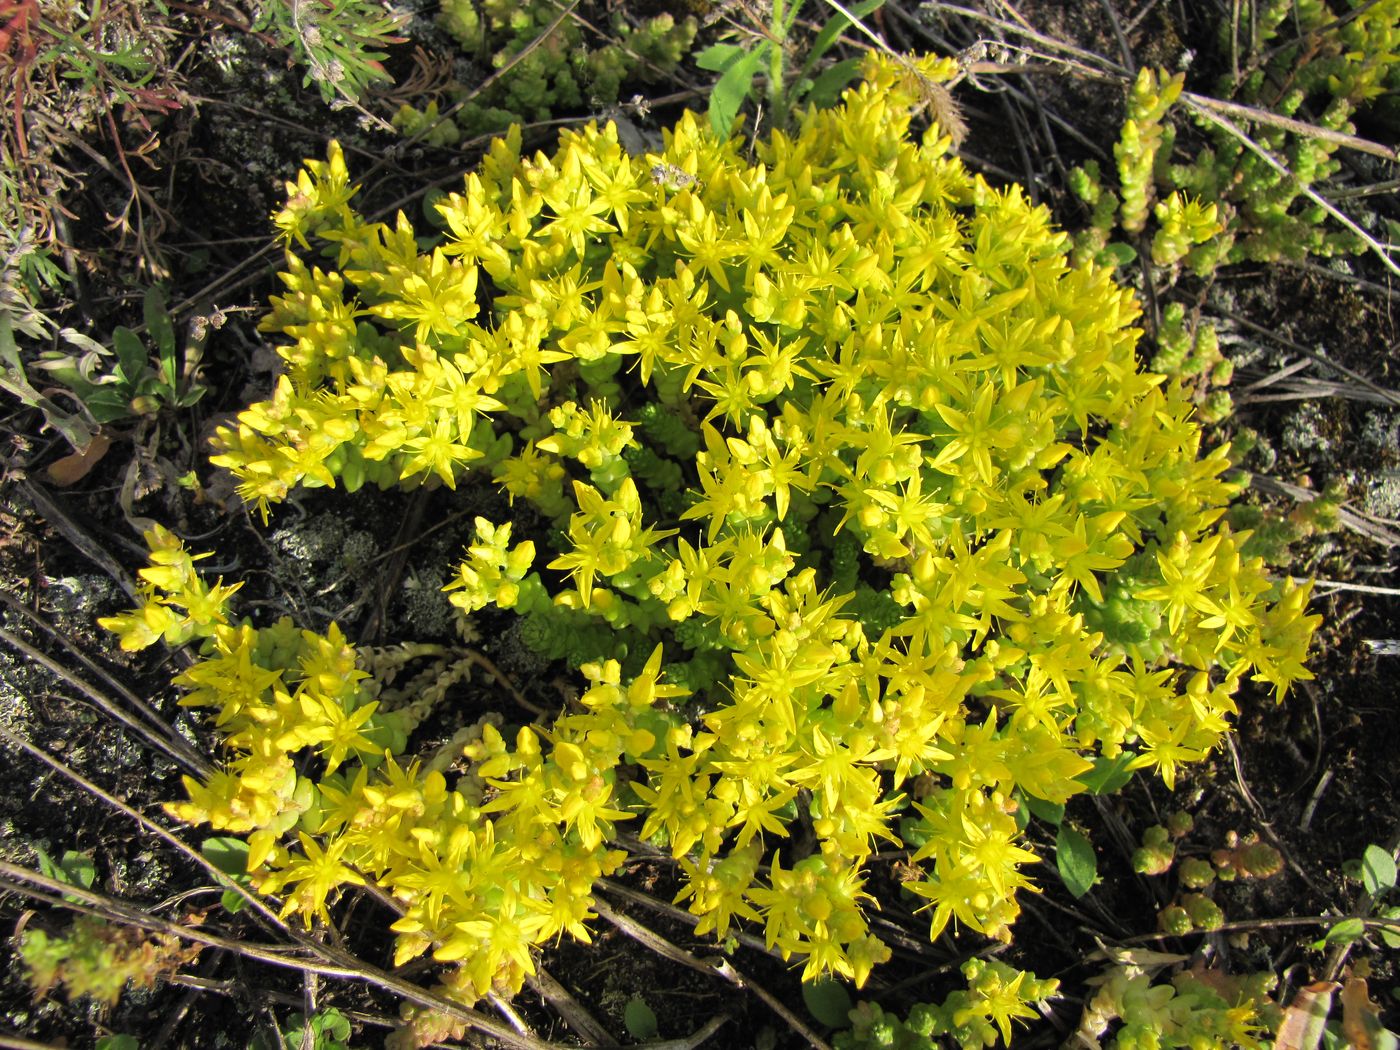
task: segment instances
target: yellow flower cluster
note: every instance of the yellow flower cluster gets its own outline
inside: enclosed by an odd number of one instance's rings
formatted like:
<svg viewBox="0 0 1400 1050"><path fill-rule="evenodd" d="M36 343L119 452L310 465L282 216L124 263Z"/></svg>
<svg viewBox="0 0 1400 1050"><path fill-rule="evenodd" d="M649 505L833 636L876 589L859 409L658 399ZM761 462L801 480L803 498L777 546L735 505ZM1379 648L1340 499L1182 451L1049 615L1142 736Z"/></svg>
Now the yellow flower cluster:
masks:
<svg viewBox="0 0 1400 1050"><path fill-rule="evenodd" d="M462 191L440 202L441 232L422 243L406 219L373 225L354 213L340 151L308 169L278 222L292 244L316 236L336 265L327 272L292 257L266 327L290 338L277 391L218 433L216 458L264 508L296 485L447 484L486 475L554 521L563 543L537 571L533 541L510 546L510 525L483 520L450 591L462 609L514 608L543 652L566 635L592 683L577 711L507 742L490 726L466 751L485 795L449 788L442 774L372 753L377 740L404 744L348 677L335 687L322 667L349 659L337 635L262 657L250 628L219 627L192 700L216 705L234 763L177 813L254 834L253 873L295 913L320 916L334 887L370 877L401 903L399 958L425 951L460 966L453 987L466 998L520 987L533 947L564 931L585 939L592 881L625 859L606 844L616 821L636 817L640 836L671 851L686 878L679 898L719 937L738 921L760 923L771 946L806 959L806 972L864 979L890 952L868 926L866 873L877 845L908 846L922 866L905 887L927 902L934 937L953 923L1006 941L1035 855L1018 842L1022 798L1064 803L1096 760L1122 758L1167 780L1221 742L1240 682L1251 677L1282 693L1299 677L1316 618L1304 614L1307 590L1276 585L1220 516L1233 493L1223 449L1204 454L1187 398L1135 361L1137 304L1103 269L1069 264L1066 239L1018 188L994 189L952 157L937 126L913 142L909 128L948 61L875 61L837 110L807 113L796 133L753 144L715 141L704 120L683 116L654 157L626 154L612 126L565 133L555 155L521 156L519 133L497 143ZM319 778L293 773L286 755L309 747L325 761ZM120 620L132 643L150 642L152 628Z"/></svg>

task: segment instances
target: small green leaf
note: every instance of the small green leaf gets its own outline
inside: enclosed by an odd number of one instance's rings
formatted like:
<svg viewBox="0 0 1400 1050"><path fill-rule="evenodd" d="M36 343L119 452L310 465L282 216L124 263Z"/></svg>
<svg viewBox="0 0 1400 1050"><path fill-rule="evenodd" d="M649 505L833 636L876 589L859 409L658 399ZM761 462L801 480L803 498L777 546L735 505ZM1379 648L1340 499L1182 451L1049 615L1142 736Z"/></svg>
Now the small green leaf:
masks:
<svg viewBox="0 0 1400 1050"><path fill-rule="evenodd" d="M238 914L247 906L247 902L245 898L232 890L224 890L220 897L220 903L224 910L230 914Z"/></svg>
<svg viewBox="0 0 1400 1050"><path fill-rule="evenodd" d="M67 874L57 865L53 861L43 849L36 845L34 849L37 856L40 872L48 878L65 883L69 882Z"/></svg>
<svg viewBox="0 0 1400 1050"><path fill-rule="evenodd" d="M421 209L426 220L438 229L445 229L447 225L445 218L438 209L438 205L447 199L447 192L437 187L432 187L424 195L421 202Z"/></svg>
<svg viewBox="0 0 1400 1050"><path fill-rule="evenodd" d="M1380 917L1396 924L1382 928L1380 935L1383 942L1392 949L1400 949L1400 904L1386 908L1380 913Z"/></svg>
<svg viewBox="0 0 1400 1050"><path fill-rule="evenodd" d="M803 983L801 987L803 998L809 1012L816 1020L830 1028L844 1028L849 1026L849 1014L853 1006L849 993L843 984L829 978L822 978L815 981Z"/></svg>
<svg viewBox="0 0 1400 1050"><path fill-rule="evenodd" d="M99 388L84 399L84 405L94 420L100 424L122 420L131 417L133 413L130 399L125 395L106 388Z"/></svg>
<svg viewBox="0 0 1400 1050"><path fill-rule="evenodd" d="M125 1034L114 1034L98 1038L95 1044L96 1050L140 1050L140 1044L135 1037Z"/></svg>
<svg viewBox="0 0 1400 1050"><path fill-rule="evenodd" d="M1082 898L1092 887L1097 877L1097 859L1089 839L1076 829L1063 823L1059 829L1056 841L1056 862L1059 873L1067 889L1077 899Z"/></svg>
<svg viewBox="0 0 1400 1050"><path fill-rule="evenodd" d="M750 91L754 77L761 66L767 54L767 45L763 44L748 52L727 67L712 89L709 108L709 115L713 129L720 140L728 138L739 110Z"/></svg>
<svg viewBox="0 0 1400 1050"><path fill-rule="evenodd" d="M312 1017L312 1027L317 1036L326 1036L342 1043L349 1039L352 1031L350 1021L336 1008L325 1008Z"/></svg>
<svg viewBox="0 0 1400 1050"><path fill-rule="evenodd" d="M1097 255L1095 260L1099 265L1107 267L1120 267L1130 265L1137 257L1137 252L1134 247L1123 242L1110 242Z"/></svg>
<svg viewBox="0 0 1400 1050"><path fill-rule="evenodd" d="M634 995L628 1002L624 1010L624 1024L631 1036L638 1041L648 1041L655 1038L659 1031L657 1019L653 1011L640 996Z"/></svg>
<svg viewBox="0 0 1400 1050"><path fill-rule="evenodd" d="M75 851L66 851L57 864L42 848L35 846L40 872L47 877L61 883L86 888L91 886L95 880L95 868L90 857ZM64 900L77 901L82 899L65 893Z"/></svg>
<svg viewBox="0 0 1400 1050"><path fill-rule="evenodd" d="M1362 881L1367 892L1373 896L1378 896L1386 891L1395 887L1397 879L1397 870L1394 858L1382 847L1372 844L1367 847L1363 855L1361 869Z"/></svg>
<svg viewBox="0 0 1400 1050"><path fill-rule="evenodd" d="M1353 943L1360 940L1364 936L1365 926L1361 919L1351 918L1342 921L1332 926L1320 944L1324 946Z"/></svg>
<svg viewBox="0 0 1400 1050"><path fill-rule="evenodd" d="M230 876L241 876L246 874L249 849L247 842L237 838L225 836L217 836L205 840L201 846L201 853L216 869Z"/></svg>
<svg viewBox="0 0 1400 1050"><path fill-rule="evenodd" d="M1131 778L1133 772L1132 763L1137 755L1124 751L1114 758L1101 757L1095 760L1093 768L1086 773L1079 774L1077 778L1092 793L1098 795L1113 794L1122 788Z"/></svg>
<svg viewBox="0 0 1400 1050"><path fill-rule="evenodd" d="M75 851L67 851L59 863L66 876L65 880L71 884L85 888L90 888L94 883L96 876L96 870L91 856Z"/></svg>
<svg viewBox="0 0 1400 1050"><path fill-rule="evenodd" d="M1022 796L1026 806L1035 817L1052 825L1059 826L1063 820L1065 809L1063 804L1052 803L1029 795Z"/></svg>

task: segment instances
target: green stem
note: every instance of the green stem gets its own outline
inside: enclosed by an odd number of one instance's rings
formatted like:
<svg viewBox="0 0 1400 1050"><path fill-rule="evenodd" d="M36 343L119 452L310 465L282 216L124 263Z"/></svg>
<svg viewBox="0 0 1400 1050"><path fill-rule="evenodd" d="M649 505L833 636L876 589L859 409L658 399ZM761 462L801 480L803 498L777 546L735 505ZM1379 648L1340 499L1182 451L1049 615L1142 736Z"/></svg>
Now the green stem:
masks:
<svg viewBox="0 0 1400 1050"><path fill-rule="evenodd" d="M772 126L780 128L787 125L787 100L785 88L785 72L784 68L785 46L788 28L784 16L784 0L772 0L770 25L769 60L769 92L770 105L773 111ZM799 4L801 0L793 0L794 4Z"/></svg>

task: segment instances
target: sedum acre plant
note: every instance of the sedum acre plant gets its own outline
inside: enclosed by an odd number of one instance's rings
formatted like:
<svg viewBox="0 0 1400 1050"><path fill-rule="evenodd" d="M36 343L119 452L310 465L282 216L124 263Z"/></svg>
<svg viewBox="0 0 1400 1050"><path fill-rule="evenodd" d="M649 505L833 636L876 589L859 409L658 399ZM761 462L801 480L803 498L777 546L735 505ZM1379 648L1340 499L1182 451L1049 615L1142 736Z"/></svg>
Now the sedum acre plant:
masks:
<svg viewBox="0 0 1400 1050"><path fill-rule="evenodd" d="M626 16L625 7L610 8L606 43L594 44L584 22L567 17L552 0L440 0L438 22L469 58L475 57L497 70L500 79L484 85L451 81L445 91L452 100L451 119L439 120L437 101L430 101L421 111L405 103L392 120L396 128L409 135L424 134L428 143L441 146L453 145L463 136L499 133L513 123L529 120L546 120L570 109L600 109L618 104L625 83L653 85L674 74L697 34L698 24L693 16L677 21L669 12L634 21Z"/></svg>
<svg viewBox="0 0 1400 1050"><path fill-rule="evenodd" d="M1246 679L1283 694L1299 678L1316 617L1306 615L1307 588L1270 580L1221 517L1241 483L1226 478L1225 448L1206 451L1184 394L1136 362L1138 304L1103 268L1069 263L1069 241L1016 186L998 190L964 169L937 125L912 138L910 126L953 62L874 60L837 110L808 112L794 133L751 144L716 140L706 121L684 115L653 157L626 154L611 126L565 132L554 155L522 156L518 131L496 143L462 189L437 205L447 232L424 242L403 215L387 226L362 219L340 150L307 165L276 220L290 247L319 248L321 263L292 253L265 329L287 337L277 390L218 433L216 457L264 513L296 486L499 484L522 512L516 522L479 519L449 591L466 614L492 605L520 615L520 635L544 655L578 664L588 687L553 723L508 727L501 712L479 718L442 754L415 756L412 731L443 690L413 699L380 688L393 652L353 648L341 634L237 622L229 585L204 583L170 534L156 532L145 607L107 622L129 646L202 638L203 659L179 677L188 704L212 707L229 762L172 812L249 838L253 884L309 923L325 919L338 889L372 880L396 903L397 961L431 953L459 998L519 989L537 947L565 933L587 941L592 882L627 860L615 834L624 829L671 852L684 878L678 898L716 938L750 924L805 971L862 981L891 953L870 927L867 876L877 848L909 848L916 866L904 888L925 907L931 938L955 927L1008 942L1037 856L1021 842L1016 813L1025 797L1063 804L1099 758L1123 759L1166 780L1219 745Z"/></svg>

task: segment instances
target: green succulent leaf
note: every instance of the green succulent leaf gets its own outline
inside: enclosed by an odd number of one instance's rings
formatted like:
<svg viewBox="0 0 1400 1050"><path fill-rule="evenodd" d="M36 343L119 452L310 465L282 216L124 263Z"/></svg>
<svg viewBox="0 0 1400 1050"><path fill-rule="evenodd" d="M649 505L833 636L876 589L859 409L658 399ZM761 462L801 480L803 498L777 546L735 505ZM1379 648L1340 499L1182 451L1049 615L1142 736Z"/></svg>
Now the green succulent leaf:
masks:
<svg viewBox="0 0 1400 1050"><path fill-rule="evenodd" d="M1362 857L1361 874L1363 885L1369 894L1377 896L1395 887L1397 879L1397 870L1395 861L1390 852L1380 846L1373 844L1367 847Z"/></svg>
<svg viewBox="0 0 1400 1050"><path fill-rule="evenodd" d="M1092 769L1079 775L1079 779L1091 793L1098 795L1107 795L1114 794L1127 784L1133 774L1136 755L1130 752L1125 751L1112 758L1101 757L1094 760Z"/></svg>
<svg viewBox="0 0 1400 1050"><path fill-rule="evenodd" d="M635 994L627 1003L624 1009L624 1024L628 1032L633 1038L643 1042L655 1039L659 1033L658 1021L654 1012L641 996Z"/></svg>
<svg viewBox="0 0 1400 1050"><path fill-rule="evenodd" d="M1097 879L1097 858L1091 842L1084 834L1068 824L1061 824L1056 836L1056 863L1057 869L1067 889L1077 900L1087 894Z"/></svg>
<svg viewBox="0 0 1400 1050"><path fill-rule="evenodd" d="M1026 794L1023 798L1026 805L1032 815L1045 822L1054 826L1060 826L1064 817L1065 807L1063 803L1052 803Z"/></svg>
<svg viewBox="0 0 1400 1050"><path fill-rule="evenodd" d="M809 1012L816 1020L830 1028L842 1028L848 1025L848 1017L853 1005L848 990L841 982L830 979L821 979L803 983L801 989L804 1002Z"/></svg>
<svg viewBox="0 0 1400 1050"><path fill-rule="evenodd" d="M246 876L249 851L248 842L231 836L216 836L207 839L200 845L201 853L215 868L229 876Z"/></svg>

